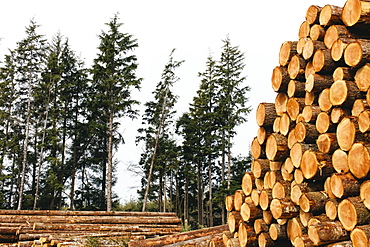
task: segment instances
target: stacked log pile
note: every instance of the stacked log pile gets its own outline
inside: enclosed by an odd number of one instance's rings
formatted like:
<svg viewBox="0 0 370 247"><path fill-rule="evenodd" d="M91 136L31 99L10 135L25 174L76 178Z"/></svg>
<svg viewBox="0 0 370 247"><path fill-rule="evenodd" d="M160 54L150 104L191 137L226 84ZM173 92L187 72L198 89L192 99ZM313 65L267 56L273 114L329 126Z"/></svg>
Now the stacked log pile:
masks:
<svg viewBox="0 0 370 247"><path fill-rule="evenodd" d="M242 188L226 198L229 231L223 234L224 246L257 246L261 247L282 246L311 247L311 246L360 247L370 246L370 76L370 0L348 0L343 7L329 5L323 6L310 6L306 13L306 19L299 28L299 41L287 41L282 44L279 54L279 65L272 70L272 87L277 94L274 103L260 103L256 112L256 118L259 129L250 147L253 159L251 172L246 172L241 183Z"/></svg>
<svg viewBox="0 0 370 247"><path fill-rule="evenodd" d="M159 236L171 235L175 233L181 232L181 219L177 217L175 213L134 212L129 212L81 211L66 211L32 210L0 210L0 246L56 246L60 247L65 246L86 246L87 241L98 241L100 246L120 246L119 242L127 242L131 240L151 238Z"/></svg>

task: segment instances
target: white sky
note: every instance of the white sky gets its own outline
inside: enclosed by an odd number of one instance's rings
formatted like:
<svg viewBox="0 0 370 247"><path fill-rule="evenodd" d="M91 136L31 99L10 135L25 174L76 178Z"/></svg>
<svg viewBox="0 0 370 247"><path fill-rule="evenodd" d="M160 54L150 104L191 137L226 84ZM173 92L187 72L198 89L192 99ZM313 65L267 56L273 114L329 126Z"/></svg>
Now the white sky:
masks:
<svg viewBox="0 0 370 247"><path fill-rule="evenodd" d="M139 46L135 52L138 58L139 68L136 75L144 79L141 92L135 94L142 103L152 99L151 93L155 88L172 49L176 47L175 59L186 61L176 72L181 79L174 89L176 94L180 96L177 108L179 114L186 111L200 83L198 72L204 72L207 57L211 51L215 60L219 58L223 39L229 34L232 45L238 45L241 51L245 53L247 84L253 89L248 95L253 110L248 122L239 128L238 135L235 139L234 154L247 155L250 143L256 135L255 110L260 102L274 102L276 95L271 86L271 76L273 68L278 65L278 55L281 44L285 41L298 41L298 28L305 19L305 15L309 6L331 4L343 7L346 0L267 0L263 1L239 0L189 0L185 1L171 0L107 0L103 1L75 0L54 1L50 0L14 0L3 2L0 11L0 62L9 49L14 49L17 42L25 37L25 28L33 17L40 26L38 33L44 34L49 41L58 31L68 38L72 49L84 59L86 66L90 66L96 54L99 43L97 36L103 30L107 30L105 25L117 12L123 25L121 31L132 35L138 40ZM139 122L132 122L128 120L122 123L126 143L115 156L120 162L118 170L118 183L114 190L123 201L136 196L136 190L141 180L126 170L127 164L138 162L141 151L134 143Z"/></svg>

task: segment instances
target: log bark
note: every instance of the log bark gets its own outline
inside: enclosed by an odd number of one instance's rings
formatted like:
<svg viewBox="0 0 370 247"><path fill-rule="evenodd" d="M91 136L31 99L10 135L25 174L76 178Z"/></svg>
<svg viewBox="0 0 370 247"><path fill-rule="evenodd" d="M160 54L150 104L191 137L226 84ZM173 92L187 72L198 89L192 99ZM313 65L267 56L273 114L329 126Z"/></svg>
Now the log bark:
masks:
<svg viewBox="0 0 370 247"><path fill-rule="evenodd" d="M354 143L348 153L348 163L350 172L357 178L360 179L367 177L368 174L370 169L369 162L370 164L370 148L369 144L355 143Z"/></svg>
<svg viewBox="0 0 370 247"><path fill-rule="evenodd" d="M331 104L335 106L340 106L350 108L352 108L354 101L362 97L360 92L355 83L351 81L347 81L339 80L332 84L330 88L330 92L329 96Z"/></svg>
<svg viewBox="0 0 370 247"><path fill-rule="evenodd" d="M354 0L348 0L345 4L343 8L342 15L342 19L345 25L348 26L353 26L358 23L368 23L370 20L370 3L366 1Z"/></svg>
<svg viewBox="0 0 370 247"><path fill-rule="evenodd" d="M279 53L279 62L280 66L287 66L290 60L293 56L297 54L297 41L285 41L281 46Z"/></svg>
<svg viewBox="0 0 370 247"><path fill-rule="evenodd" d="M342 224L338 221L333 221L335 222L321 222L309 227L308 231L308 235L311 240L316 246L330 243L337 242L350 239L349 238L349 233L343 228Z"/></svg>
<svg viewBox="0 0 370 247"><path fill-rule="evenodd" d="M325 36L325 28L322 26L317 24L313 24L315 25L312 25L310 31L310 35L311 39L315 41L316 40L323 41Z"/></svg>
<svg viewBox="0 0 370 247"><path fill-rule="evenodd" d="M350 197L348 198L343 200L339 203L338 208L338 217L344 228L348 231L352 231L357 225L361 225L368 224L368 223L370 219L370 212L361 201L360 197Z"/></svg>
<svg viewBox="0 0 370 247"><path fill-rule="evenodd" d="M323 153L328 153L332 154L335 150L337 150L339 146L336 139L336 134L334 133L324 133L319 136L317 140L317 146L319 151ZM334 168L334 163L333 166Z"/></svg>
<svg viewBox="0 0 370 247"><path fill-rule="evenodd" d="M332 75L326 75L312 74L308 76L306 80L305 90L308 92L312 92L319 93L326 88L329 88L333 83Z"/></svg>
<svg viewBox="0 0 370 247"><path fill-rule="evenodd" d="M282 198L276 199L276 198L271 201L270 208L272 215L275 219L287 219L292 218L298 215L299 213L299 207L294 204L289 197L285 197L287 198Z"/></svg>
<svg viewBox="0 0 370 247"><path fill-rule="evenodd" d="M333 25L337 24L341 24L343 23L341 17L343 8L341 7L336 6L332 5L325 5L322 9L320 13L319 20L320 25L325 26Z"/></svg>
<svg viewBox="0 0 370 247"><path fill-rule="evenodd" d="M331 49L334 43L339 39L344 39L355 38L351 33L346 26L342 25L331 25L326 31L324 39L324 42L327 48L330 49Z"/></svg>
<svg viewBox="0 0 370 247"><path fill-rule="evenodd" d="M368 245L370 238L370 225L364 225L362 226L358 226L350 232L350 237L354 247L367 246L369 246Z"/></svg>
<svg viewBox="0 0 370 247"><path fill-rule="evenodd" d="M370 74L370 64L368 63L356 71L356 73L354 77L354 80L359 90L366 93L370 86L370 78L369 80Z"/></svg>
<svg viewBox="0 0 370 247"><path fill-rule="evenodd" d="M320 108L323 112L327 112L332 108L332 104L330 100L330 89L328 88L326 89L324 89L319 95L318 99L318 103Z"/></svg>

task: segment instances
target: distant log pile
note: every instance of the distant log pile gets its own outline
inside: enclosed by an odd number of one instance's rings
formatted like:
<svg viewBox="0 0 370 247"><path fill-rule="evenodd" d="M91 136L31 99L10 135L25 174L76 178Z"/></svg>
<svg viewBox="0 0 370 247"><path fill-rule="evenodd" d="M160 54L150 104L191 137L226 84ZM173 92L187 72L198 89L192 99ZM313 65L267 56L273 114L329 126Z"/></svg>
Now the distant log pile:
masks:
<svg viewBox="0 0 370 247"><path fill-rule="evenodd" d="M251 145L253 159L251 172L246 172L241 183L242 190L236 192L226 198L229 231L224 233L223 237L225 246L257 246L261 247L284 246L309 247L313 246L358 247L370 246L370 104L370 0L348 0L343 7L329 5L323 6L310 6L306 13L306 19L299 28L299 41L284 41L279 52L279 65L272 70L272 86L277 95L274 103L260 103L256 112L256 118L259 128L256 136Z"/></svg>
<svg viewBox="0 0 370 247"><path fill-rule="evenodd" d="M18 210L0 210L0 246L56 246L60 247L65 246L86 246L88 241L98 241L99 246L122 246L122 243L137 239L144 239L168 235L181 232L181 219L177 217L175 213L137 212L128 212L80 211Z"/></svg>

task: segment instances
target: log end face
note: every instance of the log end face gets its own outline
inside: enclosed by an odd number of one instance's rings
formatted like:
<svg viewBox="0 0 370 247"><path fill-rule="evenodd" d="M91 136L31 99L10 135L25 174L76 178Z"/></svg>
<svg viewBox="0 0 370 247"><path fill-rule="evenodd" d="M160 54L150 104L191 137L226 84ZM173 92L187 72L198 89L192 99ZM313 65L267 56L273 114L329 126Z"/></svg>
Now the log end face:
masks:
<svg viewBox="0 0 370 247"><path fill-rule="evenodd" d="M345 4L343 8L342 14L342 18L343 22L346 26L352 26L357 23L360 18L361 14L361 1L359 0L348 0Z"/></svg>
<svg viewBox="0 0 370 247"><path fill-rule="evenodd" d="M346 199L345 199L339 203L338 208L338 217L344 228L348 231L352 231L355 227L357 224L357 212L355 207L350 200Z"/></svg>
<svg viewBox="0 0 370 247"><path fill-rule="evenodd" d="M349 168L351 172L356 178L360 179L366 177L368 173L370 168L369 163L370 165L370 156L368 150L364 147L362 143L354 143L348 154L348 162Z"/></svg>
<svg viewBox="0 0 370 247"><path fill-rule="evenodd" d="M360 43L356 42L351 42L346 48L344 52L344 60L347 65L353 67L357 66L361 61L362 59L363 53L362 48Z"/></svg>
<svg viewBox="0 0 370 247"><path fill-rule="evenodd" d="M358 228L356 228L352 230L350 234L350 237L354 247L367 246L368 246L368 237L364 231Z"/></svg>

